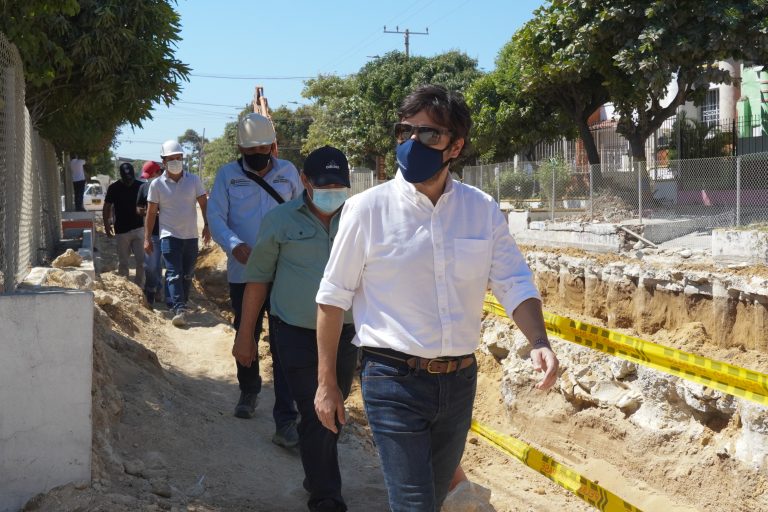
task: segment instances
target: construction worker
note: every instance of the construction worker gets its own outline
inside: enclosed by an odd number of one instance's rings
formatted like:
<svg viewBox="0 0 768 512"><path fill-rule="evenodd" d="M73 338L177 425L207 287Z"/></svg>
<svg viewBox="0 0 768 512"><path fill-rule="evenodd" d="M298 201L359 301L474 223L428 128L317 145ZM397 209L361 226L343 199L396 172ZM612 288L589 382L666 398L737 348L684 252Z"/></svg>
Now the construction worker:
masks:
<svg viewBox="0 0 768 512"><path fill-rule="evenodd" d="M166 268L167 287L173 315L172 322L175 327L184 327L187 323L187 305L198 252L198 233L196 203L199 204L204 219L207 205L207 196L199 177L183 171L183 149L176 140L168 140L161 145L161 159L166 172L152 182L149 187L144 236L144 250L147 255L152 255L154 248L152 235L156 217L160 224L160 249ZM206 221L202 231L204 243L210 242L210 232Z"/></svg>
<svg viewBox="0 0 768 512"><path fill-rule="evenodd" d="M125 162L120 165L119 169L120 179L109 185L102 210L105 234L109 237L115 236L117 248L118 266L118 274L127 277L129 273L129 262L130 254L133 253L136 271L134 281L137 285L142 286L144 277L142 242L143 238L143 218L137 214L135 207L141 185L135 178L135 171L132 164ZM114 212L114 226L111 224Z"/></svg>
<svg viewBox="0 0 768 512"><path fill-rule="evenodd" d="M240 330L243 294L246 286L245 267L265 215L281 203L300 197L303 190L298 171L292 163L271 156L277 143L275 131L270 119L252 112L238 123L238 147L241 157L237 160L226 164L217 171L209 202L208 218L213 238L227 254L227 271L235 330ZM274 346L272 323L270 318L270 349L272 353L275 401L273 412L276 429L272 442L285 447L295 447L299 441L296 426L297 412ZM236 362L240 396L234 411L236 417L246 419L253 417L262 385L258 361L246 365ZM255 340L259 340L264 313L270 309L267 300L256 318L252 333Z"/></svg>

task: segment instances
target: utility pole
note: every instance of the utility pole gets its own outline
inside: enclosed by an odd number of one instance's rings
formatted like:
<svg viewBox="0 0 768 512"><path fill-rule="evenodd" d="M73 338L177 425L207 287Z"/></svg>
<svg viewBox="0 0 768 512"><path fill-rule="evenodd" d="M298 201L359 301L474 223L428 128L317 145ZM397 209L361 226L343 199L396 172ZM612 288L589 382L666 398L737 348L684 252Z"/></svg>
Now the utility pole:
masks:
<svg viewBox="0 0 768 512"><path fill-rule="evenodd" d="M399 30L399 26L396 26L396 31L388 30L385 24L384 29L384 33L400 34L404 34L405 47L405 51L406 59L410 58L409 57L409 35L429 35L427 27L424 32L412 32L406 28L404 32Z"/></svg>
<svg viewBox="0 0 768 512"><path fill-rule="evenodd" d="M203 167L204 161L204 150L205 132L205 128L203 128L202 135L198 142L198 155L199 159L198 164L198 176L202 176Z"/></svg>

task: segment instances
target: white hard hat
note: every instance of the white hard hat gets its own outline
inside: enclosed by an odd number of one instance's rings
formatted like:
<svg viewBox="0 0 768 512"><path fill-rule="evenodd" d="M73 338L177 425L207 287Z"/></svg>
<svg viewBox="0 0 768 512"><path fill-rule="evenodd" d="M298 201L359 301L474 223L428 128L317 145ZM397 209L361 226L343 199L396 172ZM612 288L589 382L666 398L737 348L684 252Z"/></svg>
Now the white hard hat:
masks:
<svg viewBox="0 0 768 512"><path fill-rule="evenodd" d="M276 139L274 127L269 119L257 113L250 113L241 120L238 126L238 145L244 148L248 148L258 146L271 145Z"/></svg>
<svg viewBox="0 0 768 512"><path fill-rule="evenodd" d="M175 140L167 140L162 144L161 149L161 156L163 157L180 154L184 153L183 149L179 142Z"/></svg>

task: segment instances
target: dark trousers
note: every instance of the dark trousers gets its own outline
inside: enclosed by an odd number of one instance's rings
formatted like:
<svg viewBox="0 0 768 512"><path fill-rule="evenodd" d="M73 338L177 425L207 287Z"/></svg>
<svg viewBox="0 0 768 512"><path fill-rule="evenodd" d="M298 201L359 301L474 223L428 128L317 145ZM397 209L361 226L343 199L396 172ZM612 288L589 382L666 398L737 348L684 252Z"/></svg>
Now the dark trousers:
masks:
<svg viewBox="0 0 768 512"><path fill-rule="evenodd" d="M339 467L337 445L338 435L325 428L320 422L314 409L314 400L318 384L318 360L316 331L294 326L275 318L277 333L277 346L289 386L298 406L301 418L298 428L300 440L300 452L310 498L308 502L310 506L326 498L332 498L340 503L344 503L341 493L341 477ZM342 330L337 356L337 381L344 398L348 396L357 364L358 350L351 342L355 335L354 324L345 324Z"/></svg>
<svg viewBox="0 0 768 512"><path fill-rule="evenodd" d="M78 211L85 211L84 205L83 203L86 180L80 180L78 181L73 181L73 187L75 210Z"/></svg>
<svg viewBox="0 0 768 512"><path fill-rule="evenodd" d="M261 335L263 318L265 313L267 314L269 329L269 342L273 365L273 379L275 398L275 403L273 409L273 416L275 423L278 428L288 423L296 421L297 415L293 397L288 386L278 352L275 348L275 331L273 319L268 313L269 309L268 299L259 313L254 330L254 338L258 344ZM241 391L247 393L261 393L262 380L259 373L259 362L255 360L251 367L245 367L236 361L238 383ZM233 326L238 331L241 319L243 299L246 283L229 283L231 304L235 315Z"/></svg>

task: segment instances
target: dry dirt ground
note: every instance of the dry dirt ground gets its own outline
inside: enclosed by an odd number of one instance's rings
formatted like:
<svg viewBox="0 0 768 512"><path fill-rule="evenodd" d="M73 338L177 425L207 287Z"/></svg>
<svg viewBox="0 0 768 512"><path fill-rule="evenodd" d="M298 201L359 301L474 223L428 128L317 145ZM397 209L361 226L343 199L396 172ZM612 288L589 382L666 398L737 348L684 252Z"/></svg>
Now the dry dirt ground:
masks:
<svg viewBox="0 0 768 512"><path fill-rule="evenodd" d="M261 366L265 384L255 418L246 421L233 417L232 410L238 395L231 349L234 333L229 324L224 256L215 246L202 251L192 300L197 308L187 329L172 328L167 311L148 309L137 286L114 273L114 243L101 237L101 257L105 267L95 291L97 305L94 346L93 423L93 483L60 487L29 502L25 511L306 511L301 464L297 452L280 448L269 442L273 432L270 358L266 343L260 343ZM651 435L626 422L621 412L596 408L576 412L558 393L532 391L521 397L514 411L507 412L500 397L501 367L492 356L478 352L481 369L475 413L478 420L500 432L522 438L645 511L674 512L755 510L755 499L767 491L765 475L755 475L729 459L700 459L698 446L687 445L684 440ZM594 508L471 433L462 464L474 486L475 497L453 511L588 511ZM340 453L345 495L351 511L383 511L387 509L383 481L356 384L347 406L350 420L341 439Z"/></svg>

